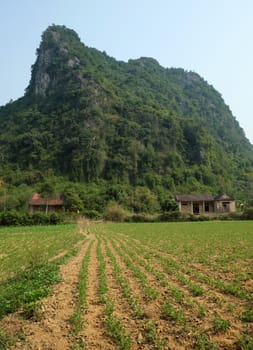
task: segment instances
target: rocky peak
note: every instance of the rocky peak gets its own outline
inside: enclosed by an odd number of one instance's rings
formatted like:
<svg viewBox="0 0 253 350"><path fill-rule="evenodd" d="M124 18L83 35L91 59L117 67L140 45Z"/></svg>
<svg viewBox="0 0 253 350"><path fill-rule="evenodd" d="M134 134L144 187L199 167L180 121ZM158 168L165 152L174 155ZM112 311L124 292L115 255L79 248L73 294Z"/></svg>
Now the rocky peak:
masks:
<svg viewBox="0 0 253 350"><path fill-rule="evenodd" d="M32 74L30 83L27 89L27 94L32 94L39 95L43 97L46 97L48 90L57 86L58 82L62 79L64 67L72 68L79 65L80 61L78 57L75 56L73 47L82 45L78 36L74 31L63 26L51 25L43 34L40 46L37 50L37 58L35 63L32 67Z"/></svg>

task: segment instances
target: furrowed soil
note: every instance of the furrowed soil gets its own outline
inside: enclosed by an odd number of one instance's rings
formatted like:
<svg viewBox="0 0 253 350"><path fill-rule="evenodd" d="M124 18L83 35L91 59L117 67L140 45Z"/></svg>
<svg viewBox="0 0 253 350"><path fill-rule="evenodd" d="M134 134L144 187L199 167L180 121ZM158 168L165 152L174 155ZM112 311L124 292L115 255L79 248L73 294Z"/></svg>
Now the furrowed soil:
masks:
<svg viewBox="0 0 253 350"><path fill-rule="evenodd" d="M22 339L8 348L15 350L77 350L84 349L88 350L103 349L163 350L206 349L213 350L217 349L230 350L251 349L251 345L240 345L238 340L244 336L248 339L253 338L252 322L243 320L241 315L245 309L250 310L252 306L252 299L247 298L243 299L226 293L204 280L198 279L198 273L216 278L221 277L226 281L228 276L216 276L217 272L209 271L207 267L197 263L188 265L188 270L180 267L175 270L167 270L166 262L171 260L171 255L150 245L143 245L140 241L118 234L111 235L98 225L82 228L80 223L80 229L87 237L77 256L70 259L60 270L61 282L54 286L52 295L42 300L40 311L41 316L35 320L22 320L19 314L9 316L0 321L0 328L8 335L23 333ZM87 249L92 241L87 271L86 303L82 313L82 326L77 335L74 331L71 320L77 304L79 275ZM107 290L104 303L100 297L100 259L98 253L99 244L104 261ZM113 317L117 320L113 329L108 330L106 312L108 300L114 303ZM130 340L128 345L119 340L119 327ZM202 292L195 296L192 291L192 284L202 287ZM252 294L252 280L247 280L247 291ZM215 327L215 320L221 321Z"/></svg>
<svg viewBox="0 0 253 350"><path fill-rule="evenodd" d="M87 249L88 241L87 241L80 250L79 254L66 264L61 267L61 272L62 281L54 287L53 295L43 299L41 310L42 315L40 320L35 322L29 321L24 323L22 327L22 331L25 337L25 342L17 342L11 349L20 349L28 350L32 349L36 350L45 349L54 349L58 350L71 348L73 342L73 338L71 330L70 319L73 313L76 297L76 291L78 280L78 276L81 266L83 257Z"/></svg>

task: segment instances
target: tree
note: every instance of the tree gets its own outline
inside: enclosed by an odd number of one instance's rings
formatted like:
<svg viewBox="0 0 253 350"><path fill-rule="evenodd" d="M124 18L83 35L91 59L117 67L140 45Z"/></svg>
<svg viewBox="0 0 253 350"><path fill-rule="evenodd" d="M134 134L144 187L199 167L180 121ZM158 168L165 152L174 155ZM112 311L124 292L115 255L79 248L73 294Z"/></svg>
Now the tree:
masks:
<svg viewBox="0 0 253 350"><path fill-rule="evenodd" d="M163 212L176 211L178 210L178 205L176 201L172 198L167 198L163 200L160 205Z"/></svg>
<svg viewBox="0 0 253 350"><path fill-rule="evenodd" d="M7 198L7 188L4 184L3 180L0 179L0 207L1 209L1 206L4 211L6 210Z"/></svg>
<svg viewBox="0 0 253 350"><path fill-rule="evenodd" d="M55 191L54 192L54 187L49 182L45 182L40 185L40 187L39 192L42 198L43 197L46 201L46 207L45 211L47 215L48 212L48 204L49 198L53 195Z"/></svg>
<svg viewBox="0 0 253 350"><path fill-rule="evenodd" d="M63 192L64 204L67 211L75 212L79 212L83 210L84 208L83 203L78 194L74 189L70 187L66 187Z"/></svg>

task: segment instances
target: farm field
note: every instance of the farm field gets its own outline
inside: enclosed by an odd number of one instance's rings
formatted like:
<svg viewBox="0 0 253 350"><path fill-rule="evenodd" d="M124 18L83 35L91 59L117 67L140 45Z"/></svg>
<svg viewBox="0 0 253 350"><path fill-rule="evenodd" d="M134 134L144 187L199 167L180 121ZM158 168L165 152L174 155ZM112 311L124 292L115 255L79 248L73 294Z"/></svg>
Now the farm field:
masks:
<svg viewBox="0 0 253 350"><path fill-rule="evenodd" d="M60 254L63 255L68 251L76 244L84 238L77 229L75 225L60 225L58 226L40 226L26 227L4 228L0 229L0 280L2 283L5 279L16 275L30 266L42 263L51 259Z"/></svg>
<svg viewBox="0 0 253 350"><path fill-rule="evenodd" d="M40 227L34 228L0 229L0 345L0 349L166 349L170 350L183 349L253 349L253 222L247 221L129 224L90 224L84 221L78 225L57 226L52 228ZM28 298L23 300L18 293L20 286L15 284L18 277L26 271L37 270L42 276L47 265L57 267L60 275L52 281L53 286L50 293L40 294L41 285L35 283L24 295L35 296L32 301ZM16 288L16 299L22 299L15 309L6 306L8 284ZM49 276L53 272L48 268Z"/></svg>

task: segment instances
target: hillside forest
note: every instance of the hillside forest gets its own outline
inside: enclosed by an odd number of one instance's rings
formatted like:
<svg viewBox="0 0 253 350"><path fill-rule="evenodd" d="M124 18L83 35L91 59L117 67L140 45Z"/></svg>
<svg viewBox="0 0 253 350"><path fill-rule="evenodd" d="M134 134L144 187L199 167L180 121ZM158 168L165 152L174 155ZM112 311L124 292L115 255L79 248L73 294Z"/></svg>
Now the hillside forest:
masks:
<svg viewBox="0 0 253 350"><path fill-rule="evenodd" d="M142 57L125 62L119 61L96 49L88 47L81 42L77 34L64 26L52 25L44 31L37 53L37 58L31 70L31 79L23 97L0 107L0 210L27 210L29 197L35 192L61 193L64 197L66 210L79 212L96 217L106 209L108 205L114 203L129 211L136 213L152 213L176 209L173 197L177 193L217 193L223 190L243 202L253 198L253 147L245 136L244 132L217 90L196 73L179 68L164 68L153 58Z"/></svg>

